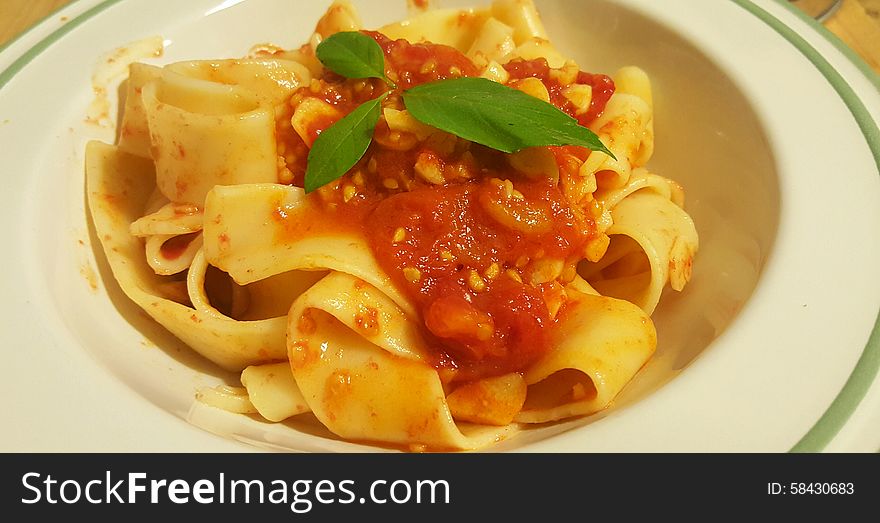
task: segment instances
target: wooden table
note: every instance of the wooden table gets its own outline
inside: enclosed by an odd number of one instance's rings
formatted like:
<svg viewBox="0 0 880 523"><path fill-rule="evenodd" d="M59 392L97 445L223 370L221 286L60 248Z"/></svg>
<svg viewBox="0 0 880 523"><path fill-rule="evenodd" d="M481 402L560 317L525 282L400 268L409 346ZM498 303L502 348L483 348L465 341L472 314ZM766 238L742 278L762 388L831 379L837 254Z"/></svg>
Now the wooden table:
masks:
<svg viewBox="0 0 880 523"><path fill-rule="evenodd" d="M838 36L861 56L876 71L880 74L880 0L844 0L842 6L825 22L825 26ZM0 0L0 46L4 43L57 9L67 4L71 0ZM808 3L815 0L797 0L798 3Z"/></svg>

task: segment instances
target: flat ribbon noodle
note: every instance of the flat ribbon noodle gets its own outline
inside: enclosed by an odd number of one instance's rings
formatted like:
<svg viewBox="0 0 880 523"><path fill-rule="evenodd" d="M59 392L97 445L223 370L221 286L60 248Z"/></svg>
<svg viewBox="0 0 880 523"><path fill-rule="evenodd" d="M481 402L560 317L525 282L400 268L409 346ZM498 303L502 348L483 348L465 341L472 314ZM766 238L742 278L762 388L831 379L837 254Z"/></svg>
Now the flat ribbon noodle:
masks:
<svg viewBox="0 0 880 523"><path fill-rule="evenodd" d="M526 371L524 377L529 387L526 402L516 421L523 423L539 423L594 413L607 407L614 398L653 354L656 346L656 335L653 323L647 314L631 303L613 298L584 294L568 289L569 302L553 335L554 350Z"/></svg>
<svg viewBox="0 0 880 523"><path fill-rule="evenodd" d="M636 304L650 314L655 309L666 283L670 282L675 290L681 290L690 277L693 258L698 246L697 232L689 215L666 196L651 190L639 190L621 200L612 210L613 224L606 233L613 239L607 253L597 264L582 263L580 270L582 276L601 294L626 300Z"/></svg>
<svg viewBox="0 0 880 523"><path fill-rule="evenodd" d="M428 446L434 449L475 449L494 443L515 429L514 425L494 427L455 422L446 403L444 390L437 371L425 361L427 355L417 334L418 327L393 301L371 285L350 275L333 271L296 300L289 316L288 348L292 371L298 385L311 409L321 422L337 435L349 439ZM365 330L357 319L365 302L375 306L376 323Z"/></svg>
<svg viewBox="0 0 880 523"><path fill-rule="evenodd" d="M179 62L165 66L168 70L187 77L220 84L230 85L245 89L274 105L282 103L298 88L309 83L312 76L307 68L296 61L272 58L244 58L242 59L198 60Z"/></svg>
<svg viewBox="0 0 880 523"><path fill-rule="evenodd" d="M618 189L625 186L630 180L634 170L645 165L654 153L653 97L650 81L646 73L638 67L629 66L619 69L613 76L616 90L608 101L602 114L591 123L590 127L614 154L616 159L600 152L592 152L581 168L581 175L594 174L600 190Z"/></svg>
<svg viewBox="0 0 880 523"><path fill-rule="evenodd" d="M239 284L246 284L291 270L336 270L354 275L386 291L390 297L410 315L415 315L415 308L397 289L377 263L364 239L360 236L349 233L330 232L317 234L311 228L322 225L309 222L307 212L309 204L302 189L278 184L244 184L235 186L218 186L207 196L205 210L205 255L210 264L225 271Z"/></svg>
<svg viewBox="0 0 880 523"><path fill-rule="evenodd" d="M175 204L169 202L155 211L145 215L131 224L130 231L132 235L142 237L154 235L167 235L171 236L188 234L198 232L202 230L203 214L197 206Z"/></svg>
<svg viewBox="0 0 880 523"><path fill-rule="evenodd" d="M152 157L156 164L157 184L162 193L171 201L202 205L207 192L216 185L278 181L274 108L261 97L242 87L226 85L188 77L165 68L161 78L148 83L142 90L143 101L149 125Z"/></svg>
<svg viewBox="0 0 880 523"><path fill-rule="evenodd" d="M129 227L142 213L145 205L155 186L153 164L148 160L125 153L113 146L94 141L88 144L86 153L87 193L96 232L116 280L125 294L159 323L203 356L228 370L240 370L251 365L286 359L285 335L286 321L284 317L252 322L242 322L197 310L172 300L162 288L167 280L155 274L144 259L143 243L129 233Z"/></svg>
<svg viewBox="0 0 880 523"><path fill-rule="evenodd" d="M241 382L247 391L249 400L259 414L269 421L278 422L310 410L293 377L290 366L287 362L280 363L251 366L242 371Z"/></svg>
<svg viewBox="0 0 880 523"><path fill-rule="evenodd" d="M479 9L438 9L425 12L403 21L382 26L378 31L392 39L404 39L414 42L426 41L453 47L473 59L505 62L517 57L528 59L539 57L547 58L552 67L559 67L566 61L551 44L534 4L515 0L495 0L489 8Z"/></svg>
<svg viewBox="0 0 880 523"><path fill-rule="evenodd" d="M150 136L148 122L145 108L143 104L142 91L145 86L154 80L161 78L163 68L147 64L135 62L129 66L129 75L126 86L126 95L122 122L120 128L118 144L123 151L145 158L150 158Z"/></svg>

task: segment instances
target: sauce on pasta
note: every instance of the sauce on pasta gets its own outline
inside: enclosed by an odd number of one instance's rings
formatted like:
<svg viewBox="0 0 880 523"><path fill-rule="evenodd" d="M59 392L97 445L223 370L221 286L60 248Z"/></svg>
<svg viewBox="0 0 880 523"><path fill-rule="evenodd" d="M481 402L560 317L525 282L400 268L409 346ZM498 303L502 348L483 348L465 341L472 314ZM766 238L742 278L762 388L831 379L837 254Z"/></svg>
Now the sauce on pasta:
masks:
<svg viewBox="0 0 880 523"><path fill-rule="evenodd" d="M550 97L550 102L578 120L581 125L587 126L602 114L608 101L614 93L615 89L613 80L605 74L593 74L578 70L575 83L591 87L592 98L587 112L578 115L578 109L564 96L563 91L566 86L560 80L561 76L551 74L552 70L545 58L526 60L520 58L512 60L503 66L513 80L519 80L530 77L539 79L546 87Z"/></svg>
<svg viewBox="0 0 880 523"><path fill-rule="evenodd" d="M550 350L547 332L565 308L562 284L572 281L587 242L596 236L595 208L578 206L569 201L552 178L528 177L511 166L505 154L443 133L422 141L412 134L393 131L381 120L371 147L360 162L335 184L319 189L312 219L330 228L347 228L364 234L380 265L418 306L422 320L437 353L437 364L452 370L457 380L468 380L522 370ZM379 33L365 31L385 50L387 74L402 89L437 80L478 75L478 69L466 55L449 46L390 39ZM366 100L376 97L386 86L379 80L348 80L327 70L320 79L313 80L308 93L295 95L291 102L292 110L312 96L336 108L338 113L318 119L310 131L314 137ZM546 85L551 103L575 116L576 108L561 94L565 86L544 59L506 63L512 83L532 76ZM588 113L580 115L580 123L587 123L600 114L615 88L609 77L578 71L573 81L591 85L595 93ZM553 159L564 171L567 157L583 160L590 154L586 147L552 147ZM297 152L287 168L304 170L305 146L293 145ZM295 143L299 136L289 128L280 139ZM385 107L403 107L393 91Z"/></svg>

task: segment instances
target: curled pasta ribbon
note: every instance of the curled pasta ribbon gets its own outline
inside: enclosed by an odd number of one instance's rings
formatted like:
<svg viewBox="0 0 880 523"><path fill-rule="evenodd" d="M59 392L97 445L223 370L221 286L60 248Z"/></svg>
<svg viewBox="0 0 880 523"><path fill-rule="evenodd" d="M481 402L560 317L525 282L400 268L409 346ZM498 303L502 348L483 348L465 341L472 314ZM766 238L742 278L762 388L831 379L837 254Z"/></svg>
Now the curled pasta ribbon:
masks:
<svg viewBox="0 0 880 523"><path fill-rule="evenodd" d="M299 188L276 184L246 184L244 185L216 187L207 197L205 211L205 256L210 264L226 272L239 284L244 285L292 270L313 271L335 270L353 275L387 291L394 301L410 314L415 315L413 306L394 285L377 263L364 239L358 235L326 233L315 234L311 232L315 226L305 213L308 209L304 191Z"/></svg>
<svg viewBox="0 0 880 523"><path fill-rule="evenodd" d="M148 264L158 275L173 275L184 271L190 266L196 253L202 247L202 238L200 234L202 226L202 211L192 204L161 203L168 201L158 193L154 193L147 204L147 214L131 224L129 228L132 235L145 238L145 251Z"/></svg>
<svg viewBox="0 0 880 523"><path fill-rule="evenodd" d="M426 363L428 355L417 325L377 288L350 276L334 271L297 299L289 315L288 351L293 376L313 412L332 431L342 437L398 443L422 443L431 448L480 448L517 429L516 423L542 423L603 410L653 354L656 338L652 322L638 306L616 299L570 292L572 300L556 332L556 349L521 375L514 374L480 380L446 394L439 373Z"/></svg>
<svg viewBox="0 0 880 523"><path fill-rule="evenodd" d="M151 102L149 109L144 103L143 89L149 84L157 82L162 83L166 71L188 78L220 85L237 86L262 99L270 105L276 105L284 101L295 89L308 84L312 76L307 67L295 61L276 58L255 57L242 59L204 60L179 62L163 68L141 63L131 63L127 82L125 104L119 136L119 145L123 151L146 158L151 157L151 137L148 113L152 113L156 106ZM212 91L203 84L195 83L192 88L205 90L203 94L218 96L216 91ZM191 110L187 107L180 107L185 111ZM197 115L188 115L195 119Z"/></svg>
<svg viewBox="0 0 880 523"><path fill-rule="evenodd" d="M142 91L147 84L162 77L162 68L144 63L132 63L129 68L129 75L126 85L126 95L122 121L120 125L118 144L122 151L144 158L150 158L150 134L146 109L143 104Z"/></svg>
<svg viewBox="0 0 880 523"><path fill-rule="evenodd" d="M648 315L632 303L612 298L581 293L569 289L569 303L554 334L554 350L523 374L529 389L525 404L515 420L524 423L540 423L594 413L607 407L614 398L654 353L656 345L656 333Z"/></svg>
<svg viewBox="0 0 880 523"><path fill-rule="evenodd" d="M653 101L650 82L645 72L638 67L624 67L617 71L614 76L616 91L607 102L604 112L589 126L614 154L616 159L600 152L592 152L581 168L581 175L586 176L591 174L596 177L599 190L612 190L624 187L630 180L634 170L645 165L654 153Z"/></svg>
<svg viewBox="0 0 880 523"><path fill-rule="evenodd" d="M291 372L290 365L286 362L252 366L245 369L241 375L241 381L247 392L249 400L259 414L268 421L278 422L299 414L309 412L310 409Z"/></svg>
<svg viewBox="0 0 880 523"><path fill-rule="evenodd" d="M131 224L129 228L132 235L142 237L157 235L165 235L169 236L189 234L198 232L202 230L203 213L198 207L190 204L177 204L168 202L159 209L140 218Z"/></svg>
<svg viewBox="0 0 880 523"><path fill-rule="evenodd" d="M233 283L230 287L229 299L230 303L228 315L221 313L211 302L206 287L206 280L208 264L201 249L193 256L187 277L187 288L190 301L195 309L218 318L226 317L231 319L241 317L249 305L249 296L244 288Z"/></svg>
<svg viewBox="0 0 880 523"><path fill-rule="evenodd" d="M495 442L515 430L514 424L501 427L455 422L447 404L445 392L437 371L427 363L427 349L420 335L418 325L383 293L364 281L339 272L332 272L298 298L289 315L288 346L291 369L297 383L312 411L332 432L344 438L411 445L425 445L433 449L471 449L483 447Z"/></svg>
<svg viewBox="0 0 880 523"><path fill-rule="evenodd" d="M501 63L517 57L528 59L536 57L548 58L552 67L560 67L565 60L550 43L542 21L533 3L515 0L497 0L487 9L442 9L432 10L413 16L405 21L389 24L380 28L379 32L393 39L406 39L413 42L428 41L453 47L477 62L487 63L494 61Z"/></svg>
<svg viewBox="0 0 880 523"><path fill-rule="evenodd" d="M250 399L248 391L245 387L233 387L224 385L208 388L203 388L197 391L196 395L196 399L204 404L230 412L240 414L255 414L259 412Z"/></svg>
<svg viewBox="0 0 880 523"><path fill-rule="evenodd" d="M675 290L681 290L690 279L694 257L698 249L699 239L692 219L675 201L681 202L682 196L677 184L640 169L627 186L619 190L602 193L603 202L610 207L613 223L607 230L611 242L605 255L596 263L582 262L579 272L599 293L633 302L650 314L654 310L667 283Z"/></svg>
<svg viewBox="0 0 880 523"><path fill-rule="evenodd" d="M156 165L157 184L161 192L171 201L201 205L208 191L216 185L275 181L277 177L274 125L274 108L261 103L260 97L243 88L195 79L164 69L161 81L150 82L143 89L142 94L148 120L151 139L151 153Z"/></svg>
<svg viewBox="0 0 880 523"><path fill-rule="evenodd" d="M297 415L309 412L309 408L293 377L288 362L249 366L241 372L242 387L234 387L226 385L200 389L195 397L201 403L230 412L242 414L258 414L267 421L279 422Z"/></svg>
<svg viewBox="0 0 880 523"><path fill-rule="evenodd" d="M285 101L296 89L309 84L312 75L305 66L295 61L275 58L254 58L185 61L168 65L165 69L186 77L203 81L242 88L274 106Z"/></svg>
<svg viewBox="0 0 880 523"><path fill-rule="evenodd" d="M155 172L152 162L123 152L118 147L90 141L86 150L87 193L96 231L116 280L125 294L160 324L204 357L229 370L240 370L250 365L286 360L285 332L287 320L282 317L263 320L242 322L225 317L219 317L178 302L166 292L167 280L157 275L146 262L142 242L130 233L130 225L142 215L147 202L155 188Z"/></svg>

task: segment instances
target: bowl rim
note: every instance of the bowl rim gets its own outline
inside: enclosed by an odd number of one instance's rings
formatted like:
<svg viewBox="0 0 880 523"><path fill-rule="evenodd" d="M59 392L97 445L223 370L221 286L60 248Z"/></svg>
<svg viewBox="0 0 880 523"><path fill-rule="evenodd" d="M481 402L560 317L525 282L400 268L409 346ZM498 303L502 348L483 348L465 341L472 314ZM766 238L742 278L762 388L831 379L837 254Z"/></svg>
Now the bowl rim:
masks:
<svg viewBox="0 0 880 523"><path fill-rule="evenodd" d="M779 4L809 26L819 35L832 44L844 57L862 73L869 83L880 90L880 76L848 46L816 20L809 17L785 0L733 0L734 3L770 27L795 48L817 69L841 98L864 136L880 175L880 129L877 122L855 89L825 55L808 40L758 3ZM868 394L880 370L880 311L878 311L872 329L859 358L844 385L822 415L790 450L790 452L817 452L823 450L839 433ZM122 0L75 0L48 15L29 29L0 48L0 61L4 62L11 56L16 56L0 74L0 90L44 51L81 25Z"/></svg>
<svg viewBox="0 0 880 523"><path fill-rule="evenodd" d="M880 311L878 311L873 328L860 357L843 387L829 406L808 432L791 448L789 452L818 452L825 448L844 426L867 394L880 369ZM803 37L790 27L750 0L732 0L737 4L769 26L790 43L818 69L844 102L861 130L873 155L877 169L880 175L880 128L854 89L825 57ZM880 78L861 57L824 26L785 0L775 0L810 26L831 43L854 65L859 69L874 86L880 89Z"/></svg>

